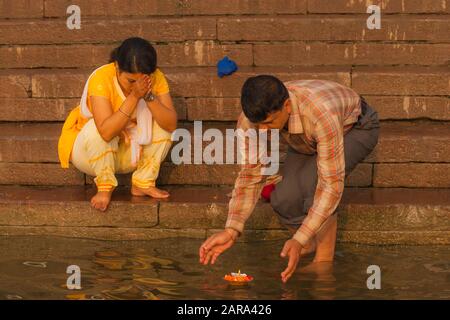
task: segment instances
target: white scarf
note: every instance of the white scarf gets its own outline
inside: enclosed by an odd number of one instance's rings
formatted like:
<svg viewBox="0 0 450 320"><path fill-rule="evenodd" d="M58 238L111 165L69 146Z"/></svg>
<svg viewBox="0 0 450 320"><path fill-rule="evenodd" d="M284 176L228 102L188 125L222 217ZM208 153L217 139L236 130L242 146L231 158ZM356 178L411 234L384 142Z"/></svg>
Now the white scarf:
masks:
<svg viewBox="0 0 450 320"><path fill-rule="evenodd" d="M130 121L126 124L125 131L130 138L131 152L131 163L134 167L140 159L141 150L141 146L150 144L152 140L152 114L145 101L141 98L137 103L136 114L137 125ZM84 87L84 88L80 103L81 114L88 119L92 118L92 114L87 105L88 85L89 81L93 74L102 67L100 67L93 72L89 77ZM115 80L116 88L124 101L126 99L116 78Z"/></svg>

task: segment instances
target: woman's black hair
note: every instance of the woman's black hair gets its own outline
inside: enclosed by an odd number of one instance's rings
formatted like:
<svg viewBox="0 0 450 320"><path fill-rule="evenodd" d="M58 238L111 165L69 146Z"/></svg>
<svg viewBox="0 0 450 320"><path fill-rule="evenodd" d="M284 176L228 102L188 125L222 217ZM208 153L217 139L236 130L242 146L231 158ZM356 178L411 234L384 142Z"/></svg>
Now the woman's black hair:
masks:
<svg viewBox="0 0 450 320"><path fill-rule="evenodd" d="M284 84L276 77L269 75L258 75L260 76L251 77L246 80L241 91L241 103L244 114L252 123L258 123L263 121L272 113L282 108L285 102L289 97L288 91Z"/></svg>
<svg viewBox="0 0 450 320"><path fill-rule="evenodd" d="M151 44L147 40L137 37L125 39L120 46L114 49L111 53L109 62L117 62L121 72L150 74L156 70L157 60L157 56L156 51Z"/></svg>

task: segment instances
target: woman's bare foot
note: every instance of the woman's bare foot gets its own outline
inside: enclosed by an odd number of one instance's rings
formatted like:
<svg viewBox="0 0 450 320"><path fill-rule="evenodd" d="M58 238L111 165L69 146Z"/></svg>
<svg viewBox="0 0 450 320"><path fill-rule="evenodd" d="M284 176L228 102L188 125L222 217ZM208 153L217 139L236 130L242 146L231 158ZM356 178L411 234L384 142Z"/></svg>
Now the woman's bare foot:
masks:
<svg viewBox="0 0 450 320"><path fill-rule="evenodd" d="M92 207L96 209L105 212L108 207L109 203L110 203L113 190L109 191L98 191L97 194L92 197L90 202Z"/></svg>
<svg viewBox="0 0 450 320"><path fill-rule="evenodd" d="M155 187L144 188L140 188L136 186L133 185L131 189L131 194L135 196L149 196L158 199L168 198L170 194L167 191L159 189Z"/></svg>

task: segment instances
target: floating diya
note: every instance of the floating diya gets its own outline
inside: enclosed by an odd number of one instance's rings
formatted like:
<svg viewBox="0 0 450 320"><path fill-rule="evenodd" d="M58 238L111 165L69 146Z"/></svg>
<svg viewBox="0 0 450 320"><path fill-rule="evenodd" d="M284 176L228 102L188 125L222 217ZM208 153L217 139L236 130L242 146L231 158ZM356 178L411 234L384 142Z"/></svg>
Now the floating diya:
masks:
<svg viewBox="0 0 450 320"><path fill-rule="evenodd" d="M238 273L235 273L233 272L224 276L224 280L226 280L229 284L236 285L243 285L248 283L252 281L253 279L253 277L248 275L244 273L241 273L239 269Z"/></svg>

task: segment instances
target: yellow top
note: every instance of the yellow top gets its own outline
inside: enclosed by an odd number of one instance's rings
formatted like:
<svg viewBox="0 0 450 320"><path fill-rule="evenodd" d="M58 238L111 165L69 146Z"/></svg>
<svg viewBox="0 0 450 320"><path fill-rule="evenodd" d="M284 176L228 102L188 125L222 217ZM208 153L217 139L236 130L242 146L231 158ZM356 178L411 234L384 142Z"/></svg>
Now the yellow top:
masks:
<svg viewBox="0 0 450 320"><path fill-rule="evenodd" d="M90 79L88 84L87 105L92 114L91 102L89 96L100 96L108 98L115 113L126 99L117 80L115 62L100 67ZM89 119L85 118L81 113L79 104L73 109L65 120L58 143L58 155L62 168L69 168L69 161L73 146L79 132ZM163 73L158 68L151 74L152 84L152 91L155 96L165 94L169 92L168 84ZM136 109L131 116L135 117Z"/></svg>

